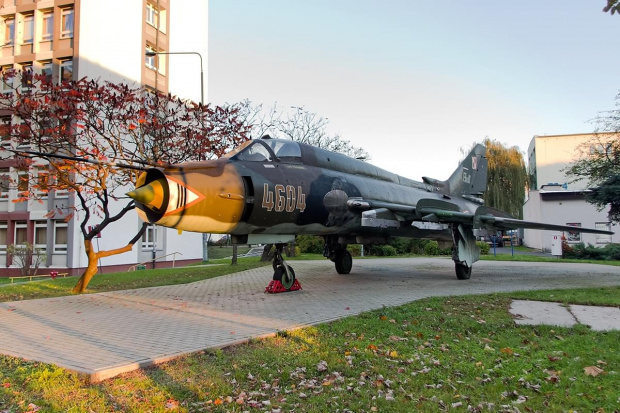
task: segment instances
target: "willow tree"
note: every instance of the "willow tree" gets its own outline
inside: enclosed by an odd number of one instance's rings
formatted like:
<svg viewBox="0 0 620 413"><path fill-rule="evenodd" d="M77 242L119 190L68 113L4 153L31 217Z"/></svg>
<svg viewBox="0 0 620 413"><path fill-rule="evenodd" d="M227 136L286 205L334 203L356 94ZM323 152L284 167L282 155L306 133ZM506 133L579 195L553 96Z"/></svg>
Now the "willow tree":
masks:
<svg viewBox="0 0 620 413"><path fill-rule="evenodd" d="M487 188L484 194L485 205L500 209L519 219L523 219L523 206L525 199L525 194L527 183L527 177L524 159L522 154L516 146L508 147L497 141L486 138L483 143L486 147L486 154L488 161L488 169Z"/></svg>
<svg viewBox="0 0 620 413"><path fill-rule="evenodd" d="M70 194L66 203L52 205L47 217L54 220L78 220L88 263L73 292L84 292L88 284L97 271L97 263L100 258L130 251L145 231L146 225L142 224L134 234L127 234L127 239L116 239L118 247L103 251L96 249L92 241L105 229L117 223L136 207L134 201L125 195L145 166L154 166L217 157L246 140L245 127L237 117L238 109L234 107L213 107L179 99L170 95L153 93L141 88L121 84L84 79L56 84L45 77L18 73L3 73L5 86L14 86L12 92L0 95L0 112L13 118L11 124L3 126L3 136L10 136L17 150L12 152L12 168L18 171L19 187L26 189L20 192L18 201L30 201L58 191Z"/></svg>

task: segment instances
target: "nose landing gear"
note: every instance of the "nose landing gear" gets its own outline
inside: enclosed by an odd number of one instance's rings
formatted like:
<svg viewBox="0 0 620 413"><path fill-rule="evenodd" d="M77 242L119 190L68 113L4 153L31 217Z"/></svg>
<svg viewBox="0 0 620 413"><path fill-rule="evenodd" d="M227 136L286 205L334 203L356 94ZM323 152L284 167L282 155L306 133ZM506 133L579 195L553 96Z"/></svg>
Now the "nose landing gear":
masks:
<svg viewBox="0 0 620 413"><path fill-rule="evenodd" d="M285 261L282 255L284 244L275 244L276 251L274 255L272 266L274 270L273 279L265 289L265 293L277 293L301 290L302 288L295 276L294 270Z"/></svg>

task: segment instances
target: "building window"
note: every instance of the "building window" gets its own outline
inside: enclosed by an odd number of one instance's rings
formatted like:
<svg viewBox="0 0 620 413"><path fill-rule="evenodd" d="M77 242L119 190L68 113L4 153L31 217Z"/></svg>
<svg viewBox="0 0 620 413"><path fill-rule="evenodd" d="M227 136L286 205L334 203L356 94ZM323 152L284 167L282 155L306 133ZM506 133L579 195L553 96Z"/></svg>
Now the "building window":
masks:
<svg viewBox="0 0 620 413"><path fill-rule="evenodd" d="M12 116L0 116L0 147L4 148L11 147L11 124Z"/></svg>
<svg viewBox="0 0 620 413"><path fill-rule="evenodd" d="M14 245L20 245L27 242L27 223L24 221L18 221L15 223L14 234Z"/></svg>
<svg viewBox="0 0 620 413"><path fill-rule="evenodd" d="M38 167L33 170L34 180L34 190L35 194L39 197L47 197L49 190L49 182L50 178L49 169L42 167Z"/></svg>
<svg viewBox="0 0 620 413"><path fill-rule="evenodd" d="M146 230L142 237L142 250L152 250L156 248L157 234L157 227L154 225L148 225Z"/></svg>
<svg viewBox="0 0 620 413"><path fill-rule="evenodd" d="M566 240L569 243L576 243L581 242L581 233L579 232L575 232L567 231ZM567 223L566 225L568 226L577 227L582 227L581 223Z"/></svg>
<svg viewBox="0 0 620 413"><path fill-rule="evenodd" d="M159 20L159 14L158 10L155 6L150 3L147 3L146 8L146 22L156 28L158 28Z"/></svg>
<svg viewBox="0 0 620 413"><path fill-rule="evenodd" d="M47 234L47 221L34 221L34 244L35 248L42 250L43 252L46 250L47 240L46 242Z"/></svg>
<svg viewBox="0 0 620 413"><path fill-rule="evenodd" d="M73 8L62 8L61 11L61 29L60 38L69 38L73 37L74 25L74 12Z"/></svg>
<svg viewBox="0 0 620 413"><path fill-rule="evenodd" d="M7 221L0 221L0 253L6 253L7 245L7 236L8 228Z"/></svg>
<svg viewBox="0 0 620 413"><path fill-rule="evenodd" d="M44 82L48 84L52 83L53 70L53 66L51 61L44 61L46 62L41 62L41 73L44 77Z"/></svg>
<svg viewBox="0 0 620 413"><path fill-rule="evenodd" d="M3 93L11 93L13 90L13 83L15 72L12 65L8 65L0 67L2 77L1 82L0 88Z"/></svg>
<svg viewBox="0 0 620 413"><path fill-rule="evenodd" d="M32 86L33 74L33 68L32 63L24 63L21 67L21 86L24 88L28 88Z"/></svg>
<svg viewBox="0 0 620 413"><path fill-rule="evenodd" d="M69 193L73 180L70 173L69 167L60 167L60 169L56 170L54 174L53 182L55 186L55 198L64 198L68 197Z"/></svg>
<svg viewBox="0 0 620 413"><path fill-rule="evenodd" d="M607 244L612 242L612 237L611 235L603 234L596 234L596 244ZM596 222L595 225L595 229L599 230L610 231L611 231L611 224L608 222Z"/></svg>
<svg viewBox="0 0 620 413"><path fill-rule="evenodd" d="M18 193L18 196L23 197L27 197L28 195L29 181L29 176L27 172L23 171L18 171L17 176L17 181L16 185Z"/></svg>
<svg viewBox="0 0 620 413"><path fill-rule="evenodd" d="M10 176L10 169L8 168L0 168L0 199L7 199L9 196L10 185L11 181Z"/></svg>
<svg viewBox="0 0 620 413"><path fill-rule="evenodd" d="M24 15L23 20L23 43L28 44L33 42L34 34L34 14L27 14L29 15Z"/></svg>
<svg viewBox="0 0 620 413"><path fill-rule="evenodd" d="M67 223L56 221L54 223L54 228L53 251L55 253L67 253L68 228Z"/></svg>
<svg viewBox="0 0 620 413"><path fill-rule="evenodd" d="M53 10L46 10L42 12L41 18L42 28L41 37L42 41L52 40L53 36L54 18Z"/></svg>
<svg viewBox="0 0 620 413"><path fill-rule="evenodd" d="M4 46L8 45L12 45L14 44L15 32L15 20L14 16L9 16L4 18L4 23L5 33Z"/></svg>
<svg viewBox="0 0 620 413"><path fill-rule="evenodd" d="M150 53L155 53L155 49L147 45L146 49L145 60L145 64L147 68L154 70L156 70L156 59L157 55L147 55Z"/></svg>
<svg viewBox="0 0 620 413"><path fill-rule="evenodd" d="M65 60L60 62L60 83L69 82L73 79L73 64L72 60Z"/></svg>

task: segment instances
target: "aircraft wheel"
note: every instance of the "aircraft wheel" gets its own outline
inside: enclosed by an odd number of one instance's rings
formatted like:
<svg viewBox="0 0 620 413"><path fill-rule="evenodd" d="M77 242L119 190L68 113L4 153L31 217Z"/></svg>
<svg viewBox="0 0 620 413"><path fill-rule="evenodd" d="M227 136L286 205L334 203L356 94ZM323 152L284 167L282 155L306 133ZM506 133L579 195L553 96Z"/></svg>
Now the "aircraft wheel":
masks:
<svg viewBox="0 0 620 413"><path fill-rule="evenodd" d="M284 288L289 289L291 288L295 280L295 273L292 267L288 266L288 274L283 265L276 267L274 272L273 279L281 282Z"/></svg>
<svg viewBox="0 0 620 413"><path fill-rule="evenodd" d="M334 262L335 262L336 271L340 274L346 274L350 273L352 266L352 256L347 250L337 251Z"/></svg>
<svg viewBox="0 0 620 413"><path fill-rule="evenodd" d="M472 270L472 268L473 267L458 263L455 263L455 270L457 278L457 279L462 280L466 280L470 278Z"/></svg>

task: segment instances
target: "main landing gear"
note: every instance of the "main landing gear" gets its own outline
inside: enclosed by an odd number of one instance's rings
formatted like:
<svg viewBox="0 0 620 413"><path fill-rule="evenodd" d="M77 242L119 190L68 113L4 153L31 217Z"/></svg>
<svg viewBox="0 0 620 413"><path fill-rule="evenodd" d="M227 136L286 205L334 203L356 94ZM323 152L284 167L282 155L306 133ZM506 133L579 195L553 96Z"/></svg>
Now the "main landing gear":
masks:
<svg viewBox="0 0 620 413"><path fill-rule="evenodd" d="M352 255L346 250L347 245L345 244L338 243L338 237L328 236L326 239L323 256L335 263L336 271L340 274L349 274L352 268Z"/></svg>
<svg viewBox="0 0 620 413"><path fill-rule="evenodd" d="M282 255L284 247L284 244L276 244L275 246L276 250L274 256L272 265L274 270L273 278L265 290L266 293L276 293L301 290L302 289L300 284L296 279L294 270L285 261Z"/></svg>
<svg viewBox="0 0 620 413"><path fill-rule="evenodd" d="M473 263L479 260L480 254L480 249L476 244L476 239L473 233L473 228L462 224L452 226L452 232L454 244L453 249L453 254L452 258L455 263L455 271L457 279L462 280L468 280L471 276Z"/></svg>

